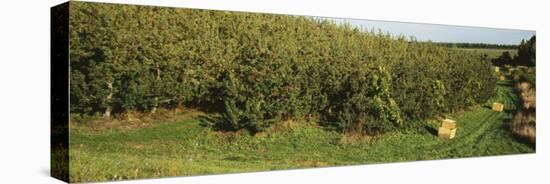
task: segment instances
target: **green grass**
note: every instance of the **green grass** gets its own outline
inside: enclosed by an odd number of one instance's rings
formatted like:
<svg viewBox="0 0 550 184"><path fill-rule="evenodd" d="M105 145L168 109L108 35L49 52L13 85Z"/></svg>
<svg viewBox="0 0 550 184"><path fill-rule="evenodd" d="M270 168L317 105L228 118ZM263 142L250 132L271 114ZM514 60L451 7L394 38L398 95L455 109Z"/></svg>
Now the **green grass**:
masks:
<svg viewBox="0 0 550 184"><path fill-rule="evenodd" d="M486 54L490 58L497 58L501 56L503 52L509 52L511 56L517 55L517 49L501 49L483 48L455 48L453 49L462 50L476 52L476 51L479 52Z"/></svg>
<svg viewBox="0 0 550 184"><path fill-rule="evenodd" d="M163 123L143 128L95 131L79 129L72 130L70 138L70 176L72 182L95 181L172 176L179 176L257 171L332 166L437 159L495 155L526 153L532 153L536 150L527 144L517 141L508 127L512 112L515 108L518 100L510 81L499 81L496 96L485 105L473 107L464 113L456 114L458 127L456 139L444 140L437 137L435 132L440 123L431 120L423 130L390 133L369 141L346 144L340 144L341 134L312 126L302 126L295 128L287 128L258 136L226 134L212 131L200 125L200 121L195 118L172 123ZM493 101L504 102L505 112L492 112L488 106Z"/></svg>

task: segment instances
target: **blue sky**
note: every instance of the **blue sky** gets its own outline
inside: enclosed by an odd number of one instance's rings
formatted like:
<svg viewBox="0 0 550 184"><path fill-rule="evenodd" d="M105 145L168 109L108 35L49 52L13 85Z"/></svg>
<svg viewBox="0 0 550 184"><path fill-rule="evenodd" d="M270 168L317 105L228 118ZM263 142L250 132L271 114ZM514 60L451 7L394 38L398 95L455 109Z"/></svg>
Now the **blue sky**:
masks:
<svg viewBox="0 0 550 184"><path fill-rule="evenodd" d="M503 44L519 44L522 39L528 39L533 35L535 35L535 31L510 29L501 29L477 27L455 26L428 24L406 23L401 22L381 21L364 20L354 19L324 18L320 19L326 19L333 20L337 23L341 24L346 22L363 30L365 29L369 30L374 29L375 31L382 30L382 32L389 33L395 36L399 35L403 35L407 37L413 36L420 41L426 41L430 40L436 42L467 42L480 43Z"/></svg>

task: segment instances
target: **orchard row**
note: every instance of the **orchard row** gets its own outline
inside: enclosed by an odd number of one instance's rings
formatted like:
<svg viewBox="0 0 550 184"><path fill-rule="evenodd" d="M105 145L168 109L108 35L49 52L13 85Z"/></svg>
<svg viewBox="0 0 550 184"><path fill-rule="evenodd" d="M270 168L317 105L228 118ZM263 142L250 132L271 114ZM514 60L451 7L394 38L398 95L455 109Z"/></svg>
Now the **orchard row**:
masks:
<svg viewBox="0 0 550 184"><path fill-rule="evenodd" d="M89 4L72 2L70 9L70 92L71 112L83 114L102 114L107 117L113 114L129 111L155 112L157 108L172 108L189 104L220 113L223 118L216 125L230 130L247 129L253 132L261 131L279 121L292 118L317 117L325 124L342 131L358 131L366 133L380 133L394 130L442 113L452 111L486 101L494 91L495 78L491 62L479 53L449 49L435 44L391 36L378 32L360 30L349 25L340 25L325 19L296 16L202 10L107 4Z"/></svg>

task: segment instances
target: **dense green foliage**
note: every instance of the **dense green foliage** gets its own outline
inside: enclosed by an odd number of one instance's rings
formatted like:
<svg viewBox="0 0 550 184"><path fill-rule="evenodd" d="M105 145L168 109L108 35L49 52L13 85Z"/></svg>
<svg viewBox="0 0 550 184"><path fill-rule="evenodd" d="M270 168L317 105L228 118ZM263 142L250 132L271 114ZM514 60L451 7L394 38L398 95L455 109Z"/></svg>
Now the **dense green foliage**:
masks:
<svg viewBox="0 0 550 184"><path fill-rule="evenodd" d="M517 67L512 71L511 72L510 77L516 81L519 82L528 82L534 88L536 88L536 71L534 67Z"/></svg>
<svg viewBox="0 0 550 184"><path fill-rule="evenodd" d="M512 56L509 52L503 52L501 56L492 60L492 61L495 65L504 66L502 65L521 66L527 66L531 67L536 66L536 36L532 36L529 40L525 41L526 40L522 40L517 50L517 55Z"/></svg>
<svg viewBox="0 0 550 184"><path fill-rule="evenodd" d="M522 41L519 46L518 53L518 55L516 59L519 65L532 66L536 66L536 36L532 36L528 41L522 40Z"/></svg>
<svg viewBox="0 0 550 184"><path fill-rule="evenodd" d="M340 26L332 22L304 17L248 13L105 4L71 2L70 26L71 90L71 113L101 113L108 118L113 113L135 110L154 113L158 107L168 108L186 104L221 112L223 120L218 124L230 130L247 129L253 132L261 131L284 119L318 116L327 124L344 131L358 131L372 133L384 132L447 112L484 102L494 93L494 79L491 64L487 58L477 53L450 49L430 43L423 43L371 32L363 32L348 25Z"/></svg>
<svg viewBox="0 0 550 184"><path fill-rule="evenodd" d="M477 43L466 43L448 42L436 42L437 45L454 48L465 48L488 49L517 49L518 47L518 45L503 44L497 44Z"/></svg>

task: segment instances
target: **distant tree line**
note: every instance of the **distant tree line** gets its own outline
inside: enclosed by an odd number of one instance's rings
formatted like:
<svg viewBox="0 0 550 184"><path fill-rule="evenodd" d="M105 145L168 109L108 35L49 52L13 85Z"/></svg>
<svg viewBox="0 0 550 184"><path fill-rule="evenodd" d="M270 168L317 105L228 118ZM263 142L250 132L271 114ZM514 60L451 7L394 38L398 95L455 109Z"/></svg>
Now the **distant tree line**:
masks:
<svg viewBox="0 0 550 184"><path fill-rule="evenodd" d="M522 40L517 49L518 50L517 55L512 56L509 52L503 52L501 56L492 60L493 64L496 65L500 66L504 65L519 66L530 66L528 67L536 66L536 36L532 36L529 40L525 41L526 40Z"/></svg>
<svg viewBox="0 0 550 184"><path fill-rule="evenodd" d="M518 47L518 45L506 44L498 44L478 43L466 43L446 42L435 42L436 45L438 45L451 48L473 48L492 49L517 49Z"/></svg>
<svg viewBox="0 0 550 184"><path fill-rule="evenodd" d="M173 108L179 106L193 106L220 113L223 119L211 125L229 130L245 129L255 132L261 131L282 120L295 118L318 117L323 124L344 132L382 133L400 128L419 125L424 119L486 101L494 92L495 78L490 61L479 53L455 50L430 43L410 42L402 37L394 37L378 33L362 32L347 25L339 26L333 22L305 17L174 8L75 2L71 2L70 7L70 104L72 113L111 116L129 111L156 112L157 108Z"/></svg>

